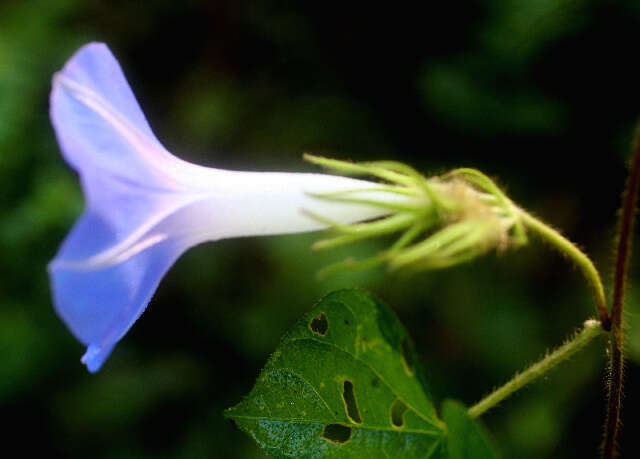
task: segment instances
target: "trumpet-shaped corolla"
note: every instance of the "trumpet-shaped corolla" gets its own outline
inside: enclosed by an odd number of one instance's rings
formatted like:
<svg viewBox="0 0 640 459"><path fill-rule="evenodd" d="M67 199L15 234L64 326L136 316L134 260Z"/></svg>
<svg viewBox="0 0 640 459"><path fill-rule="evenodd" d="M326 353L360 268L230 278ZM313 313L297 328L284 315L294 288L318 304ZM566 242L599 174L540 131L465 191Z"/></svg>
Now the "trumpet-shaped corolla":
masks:
<svg viewBox="0 0 640 459"><path fill-rule="evenodd" d="M368 194L376 184L349 178L322 174L230 171L203 167L184 161L169 153L154 136L115 58L105 44L91 43L81 48L54 77L50 101L50 115L62 153L69 164L79 174L85 197L85 209L49 266L55 309L74 335L88 347L81 360L92 373L98 370L118 342L143 312L165 273L185 250L201 242L233 237L304 232L325 228L324 224L305 213L305 209L345 224L377 217L388 212L382 207L350 202L333 202L313 198L311 194L366 189Z"/></svg>

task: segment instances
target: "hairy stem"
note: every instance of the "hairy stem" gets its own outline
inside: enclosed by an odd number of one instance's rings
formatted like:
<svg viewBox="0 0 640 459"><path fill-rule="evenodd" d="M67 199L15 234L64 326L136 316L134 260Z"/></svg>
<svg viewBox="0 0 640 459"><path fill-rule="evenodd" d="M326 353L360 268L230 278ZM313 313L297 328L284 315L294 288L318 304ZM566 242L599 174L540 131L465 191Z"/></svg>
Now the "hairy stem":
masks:
<svg viewBox="0 0 640 459"><path fill-rule="evenodd" d="M558 250L576 263L591 287L595 301L598 318L601 323L604 330L609 331L610 327L610 318L607 310L606 301L603 285L600 275L593 263L586 254L585 254L574 244L557 231L531 215L524 210L520 210L521 217L525 226L536 233L546 241L553 245Z"/></svg>
<svg viewBox="0 0 640 459"><path fill-rule="evenodd" d="M632 237L638 187L640 179L640 124L637 129L634 144L634 154L624 195L619 228L611 316L612 332L610 354L610 371L606 421L602 451L602 458L609 459L614 458L618 432L620 428L620 419L623 379L623 348L624 340L622 322L625 290L629 261L632 250Z"/></svg>
<svg viewBox="0 0 640 459"><path fill-rule="evenodd" d="M574 337L536 363L531 366L521 373L515 375L511 380L488 395L467 410L470 417L475 418L479 416L515 392L534 380L543 375L560 363L573 355L584 347L595 338L604 332L600 322L596 320L591 319L584 322L584 328L576 333Z"/></svg>

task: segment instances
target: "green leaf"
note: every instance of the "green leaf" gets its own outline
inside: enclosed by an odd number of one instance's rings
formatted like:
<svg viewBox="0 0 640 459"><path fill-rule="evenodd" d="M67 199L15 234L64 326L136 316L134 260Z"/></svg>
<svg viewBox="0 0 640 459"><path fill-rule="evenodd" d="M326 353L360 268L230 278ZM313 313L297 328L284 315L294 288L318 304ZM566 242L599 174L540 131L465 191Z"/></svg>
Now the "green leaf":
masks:
<svg viewBox="0 0 640 459"><path fill-rule="evenodd" d="M287 334L267 363L251 392L243 401L224 413L270 454L278 458L386 458L491 459L496 457L479 425L469 418L464 407L456 402L446 401L443 406L444 423L437 416L413 345L404 328L391 310L374 296L360 290L342 290L328 295Z"/></svg>
<svg viewBox="0 0 640 459"><path fill-rule="evenodd" d="M226 415L268 452L276 457L371 458L427 458L441 447L445 427L437 417L419 367L415 350L404 328L390 309L370 294L356 290L345 290L329 294L287 334L264 368L250 394L241 403L227 411Z"/></svg>
<svg viewBox="0 0 640 459"><path fill-rule="evenodd" d="M466 407L460 403L452 400L446 400L442 406L442 416L448 428L447 441L448 459L493 459L498 457L492 444L482 426L468 416Z"/></svg>

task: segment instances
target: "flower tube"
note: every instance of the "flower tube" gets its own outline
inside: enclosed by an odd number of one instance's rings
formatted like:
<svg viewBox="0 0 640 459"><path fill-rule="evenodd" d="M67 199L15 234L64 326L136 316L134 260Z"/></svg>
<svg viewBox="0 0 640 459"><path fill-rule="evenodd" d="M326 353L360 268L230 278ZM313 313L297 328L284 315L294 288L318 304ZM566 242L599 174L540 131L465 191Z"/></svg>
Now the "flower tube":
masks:
<svg viewBox="0 0 640 459"><path fill-rule="evenodd" d="M325 228L326 224L309 216L305 210L324 216L336 222L348 224L381 216L389 212L386 207L352 202L334 202L313 198L314 194L360 191L370 200L396 201L399 197L376 190L377 184L350 178L322 174L230 171L203 167L181 160L168 152L154 136L115 58L105 44L91 43L81 48L53 78L50 100L50 115L63 156L80 177L85 197L85 209L48 267L56 311L74 335L88 348L81 360L91 372L97 371L115 346L146 308L162 277L181 254L189 248L201 242L233 237L305 232Z"/></svg>

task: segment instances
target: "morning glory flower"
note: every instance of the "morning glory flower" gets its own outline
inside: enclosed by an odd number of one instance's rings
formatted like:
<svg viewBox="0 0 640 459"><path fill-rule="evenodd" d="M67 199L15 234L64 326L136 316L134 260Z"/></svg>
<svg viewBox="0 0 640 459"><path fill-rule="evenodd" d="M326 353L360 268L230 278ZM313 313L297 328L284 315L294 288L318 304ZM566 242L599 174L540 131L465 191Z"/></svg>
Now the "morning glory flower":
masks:
<svg viewBox="0 0 640 459"><path fill-rule="evenodd" d="M168 152L154 136L115 58L105 44L91 43L81 48L53 78L50 100L50 115L63 156L70 166L79 174L85 197L85 209L48 267L56 311L71 331L88 348L81 360L91 372L97 371L115 346L145 309L163 276L181 254L191 247L203 242L233 237L304 232L325 228L327 223L311 215L319 215L344 225L389 214L389 208L373 202L392 202L402 195L380 192L376 184L351 178L323 174L231 171L202 167L182 160ZM312 195L342 192L367 194L366 203L317 199Z"/></svg>

